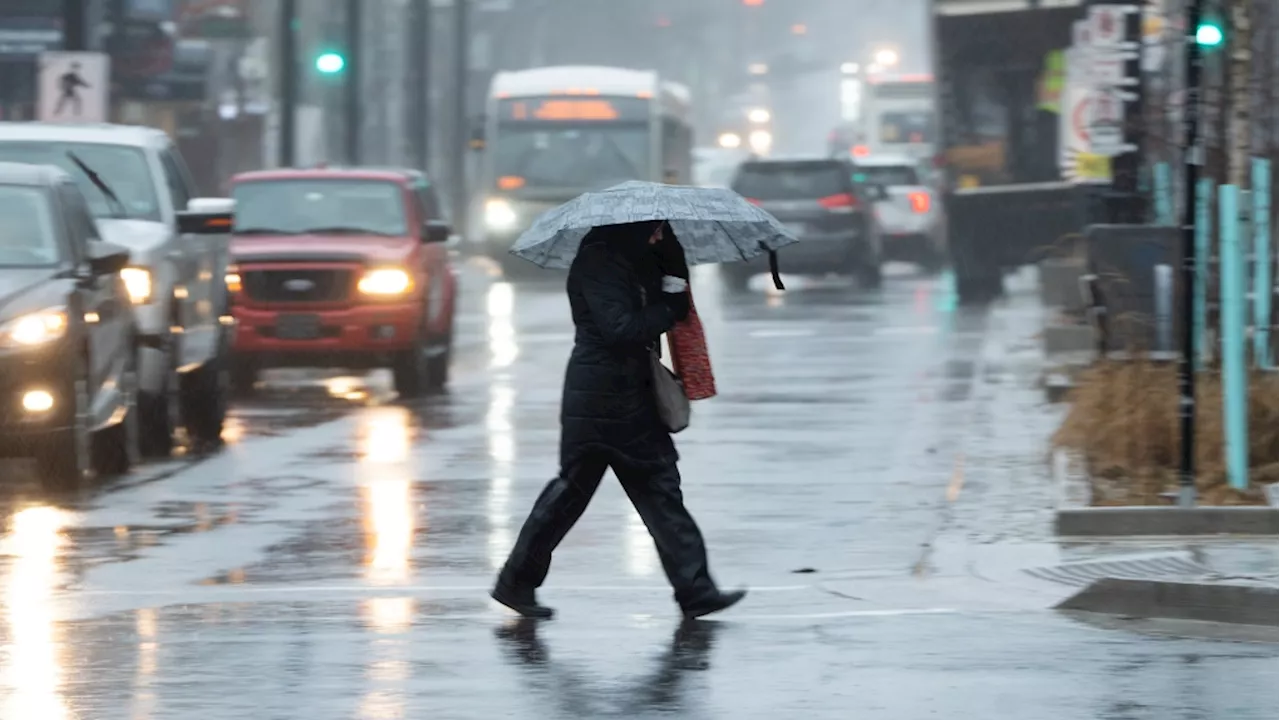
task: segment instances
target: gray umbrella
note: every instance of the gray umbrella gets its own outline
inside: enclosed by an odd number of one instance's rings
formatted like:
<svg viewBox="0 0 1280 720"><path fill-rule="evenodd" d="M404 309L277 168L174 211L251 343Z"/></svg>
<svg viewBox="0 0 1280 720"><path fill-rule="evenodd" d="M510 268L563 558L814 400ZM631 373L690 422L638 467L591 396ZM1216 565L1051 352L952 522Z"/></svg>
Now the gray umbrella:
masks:
<svg viewBox="0 0 1280 720"><path fill-rule="evenodd" d="M543 214L516 241L510 253L546 268L569 268L583 238L593 227L656 220L668 220L682 245L689 264L743 261L768 252L774 261L776 249L797 242L774 217L731 190L630 181L600 191L588 192Z"/></svg>

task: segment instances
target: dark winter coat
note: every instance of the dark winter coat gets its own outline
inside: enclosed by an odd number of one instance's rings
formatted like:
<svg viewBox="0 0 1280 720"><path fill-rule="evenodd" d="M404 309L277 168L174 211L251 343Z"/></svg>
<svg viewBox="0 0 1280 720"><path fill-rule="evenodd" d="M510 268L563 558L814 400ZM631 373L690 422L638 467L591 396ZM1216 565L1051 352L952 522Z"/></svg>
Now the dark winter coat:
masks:
<svg viewBox="0 0 1280 720"><path fill-rule="evenodd" d="M670 436L658 415L653 390L649 348L675 323L674 312L660 300L662 273L652 253L643 241L650 231L641 226L622 226L617 230L597 229L585 239L568 274L567 289L575 329L575 344L566 370L561 411L561 465L568 468L589 451L604 452L616 461L641 466L656 467L673 463L679 459Z"/></svg>

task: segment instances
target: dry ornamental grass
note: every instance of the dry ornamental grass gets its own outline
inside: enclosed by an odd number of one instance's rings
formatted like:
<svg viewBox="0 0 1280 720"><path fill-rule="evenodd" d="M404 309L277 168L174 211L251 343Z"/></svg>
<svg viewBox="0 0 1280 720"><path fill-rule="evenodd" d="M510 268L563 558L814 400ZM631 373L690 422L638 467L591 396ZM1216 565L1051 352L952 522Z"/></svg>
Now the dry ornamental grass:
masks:
<svg viewBox="0 0 1280 720"><path fill-rule="evenodd" d="M1072 395L1069 413L1053 439L1055 445L1077 451L1084 456L1093 481L1094 505L1156 505L1171 502L1165 494L1176 490L1180 452L1178 407L1179 395L1176 364L1145 361L1106 361L1086 371ZM1221 375L1214 371L1196 375L1197 415L1196 467L1200 501L1209 505L1266 504L1261 485L1276 482L1280 416L1276 373L1253 373L1250 378L1248 419L1250 488L1242 492L1226 486Z"/></svg>

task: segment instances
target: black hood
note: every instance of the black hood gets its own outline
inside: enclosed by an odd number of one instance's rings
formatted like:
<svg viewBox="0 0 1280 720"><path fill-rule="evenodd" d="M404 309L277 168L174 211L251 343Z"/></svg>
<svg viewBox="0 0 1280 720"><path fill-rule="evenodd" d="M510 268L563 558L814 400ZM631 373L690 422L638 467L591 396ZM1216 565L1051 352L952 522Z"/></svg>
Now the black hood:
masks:
<svg viewBox="0 0 1280 720"><path fill-rule="evenodd" d="M59 268L12 268L0 267L0 320L7 319L15 315L40 309L61 303L65 296L63 285L72 282L56 280Z"/></svg>

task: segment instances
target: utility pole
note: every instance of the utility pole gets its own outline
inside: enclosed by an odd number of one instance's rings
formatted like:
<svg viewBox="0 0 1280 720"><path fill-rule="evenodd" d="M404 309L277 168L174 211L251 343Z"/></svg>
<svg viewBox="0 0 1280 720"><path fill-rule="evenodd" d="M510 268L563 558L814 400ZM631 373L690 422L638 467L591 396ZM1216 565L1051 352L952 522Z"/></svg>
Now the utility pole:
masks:
<svg viewBox="0 0 1280 720"><path fill-rule="evenodd" d="M416 168L428 173L430 165L430 91L431 69L430 58L431 36L431 0L413 0L410 6L409 39L410 70L408 74L411 85L407 127L411 140Z"/></svg>
<svg viewBox="0 0 1280 720"><path fill-rule="evenodd" d="M450 175L452 207L452 220L456 232L465 236L468 216L469 202L468 181L466 175L466 164L469 141L468 102L469 56L470 52L469 31L469 0L454 0L454 76L453 109L450 157Z"/></svg>
<svg viewBox="0 0 1280 720"><path fill-rule="evenodd" d="M279 30L280 34L278 62L280 104L279 109L279 130L278 163L280 167L292 167L295 163L296 110L299 84L297 54L297 13L296 0L280 0Z"/></svg>
<svg viewBox="0 0 1280 720"><path fill-rule="evenodd" d="M88 50L86 34L86 0L63 0L63 48L68 51L83 51Z"/></svg>
<svg viewBox="0 0 1280 720"><path fill-rule="evenodd" d="M1197 37L1202 11L1202 0L1188 0L1186 10L1185 85L1183 115L1184 129L1184 201L1182 207L1182 315L1184 319L1182 352L1178 368L1180 398L1179 409L1180 431L1179 506L1192 508L1196 501L1195 471L1196 431L1195 355L1197 351L1197 340L1194 330L1194 305L1197 257L1195 237L1196 198L1200 163L1204 160L1199 141L1199 116L1201 109L1200 77L1203 66L1202 50Z"/></svg>
<svg viewBox="0 0 1280 720"><path fill-rule="evenodd" d="M345 151L347 164L358 165L361 159L361 72L363 66L361 16L359 0L346 0L346 60L344 92L345 138Z"/></svg>

